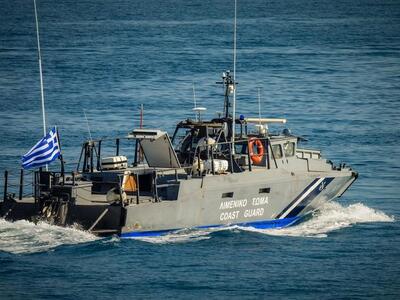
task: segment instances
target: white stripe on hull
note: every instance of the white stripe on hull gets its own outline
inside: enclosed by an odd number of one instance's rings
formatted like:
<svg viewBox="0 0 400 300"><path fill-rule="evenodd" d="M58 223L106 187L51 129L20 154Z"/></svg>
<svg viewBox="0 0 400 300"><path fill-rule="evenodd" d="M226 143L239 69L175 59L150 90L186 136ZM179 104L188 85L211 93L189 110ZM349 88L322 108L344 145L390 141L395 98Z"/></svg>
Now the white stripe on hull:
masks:
<svg viewBox="0 0 400 300"><path fill-rule="evenodd" d="M326 177L322 177L313 185L297 200L284 214L279 217L279 219L282 219L286 217L295 207L317 187L325 178Z"/></svg>

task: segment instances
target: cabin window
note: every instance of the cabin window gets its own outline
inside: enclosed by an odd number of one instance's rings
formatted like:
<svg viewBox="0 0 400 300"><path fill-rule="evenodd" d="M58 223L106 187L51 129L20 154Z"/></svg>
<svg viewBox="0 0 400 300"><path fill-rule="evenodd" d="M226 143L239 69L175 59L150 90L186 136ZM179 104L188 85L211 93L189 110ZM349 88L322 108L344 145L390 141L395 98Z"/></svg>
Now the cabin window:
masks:
<svg viewBox="0 0 400 300"><path fill-rule="evenodd" d="M279 159L282 158L283 154L282 156L282 150L280 145L278 144L274 145L272 145L272 151L274 155L275 159Z"/></svg>
<svg viewBox="0 0 400 300"><path fill-rule="evenodd" d="M226 192L228 193L223 193L222 196L222 198L233 198L234 193L232 192Z"/></svg>
<svg viewBox="0 0 400 300"><path fill-rule="evenodd" d="M286 142L283 147L284 149L285 156L288 157L294 156L295 152L295 143L293 142Z"/></svg>
<svg viewBox="0 0 400 300"><path fill-rule="evenodd" d="M189 130L186 128L180 127L177 131L172 142L174 149L179 151L183 149L181 148L187 148L191 141L190 136L190 130Z"/></svg>
<svg viewBox="0 0 400 300"><path fill-rule="evenodd" d="M270 193L270 188L269 187L267 188L260 188L259 191L260 195L262 193Z"/></svg>

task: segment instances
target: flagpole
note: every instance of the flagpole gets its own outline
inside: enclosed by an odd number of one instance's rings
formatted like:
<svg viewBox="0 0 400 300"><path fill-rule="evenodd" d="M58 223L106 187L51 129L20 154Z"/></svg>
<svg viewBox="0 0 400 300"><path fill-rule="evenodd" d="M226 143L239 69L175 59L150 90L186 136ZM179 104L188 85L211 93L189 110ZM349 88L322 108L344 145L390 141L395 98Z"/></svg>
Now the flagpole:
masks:
<svg viewBox="0 0 400 300"><path fill-rule="evenodd" d="M38 18L37 13L36 0L34 0L34 10L35 14L36 32L37 39L38 57L39 69L40 77L40 81L41 101L42 114L43 128L43 134L45 137L47 133L46 128L45 106L44 99L44 98L43 77L41 55L40 43L39 30ZM46 163L46 171L48 171L48 166Z"/></svg>
<svg viewBox="0 0 400 300"><path fill-rule="evenodd" d="M39 28L37 10L36 4L36 0L34 0L34 10L35 14L36 30L37 41L38 55L39 68L40 76L40 81L41 101L42 114L43 126L43 134L45 135L47 134L46 127L45 107L44 98L43 78L42 69L41 50L40 45Z"/></svg>
<svg viewBox="0 0 400 300"><path fill-rule="evenodd" d="M60 156L59 156L61 163L61 175L63 179L63 183L64 183L65 177L65 165L62 154L61 143L59 135L58 127L56 126L55 125L56 131L57 141L60 153Z"/></svg>

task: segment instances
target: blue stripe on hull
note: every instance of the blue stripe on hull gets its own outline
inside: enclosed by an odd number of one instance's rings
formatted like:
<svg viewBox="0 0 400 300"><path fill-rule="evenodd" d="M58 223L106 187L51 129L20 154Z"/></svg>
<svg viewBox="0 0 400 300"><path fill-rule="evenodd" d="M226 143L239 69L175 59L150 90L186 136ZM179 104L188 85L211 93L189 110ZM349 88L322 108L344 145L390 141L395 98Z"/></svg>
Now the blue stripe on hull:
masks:
<svg viewBox="0 0 400 300"><path fill-rule="evenodd" d="M292 217L288 218L271 220L266 221L262 221L243 223L237 224L237 225L245 227L253 227L259 229L281 228L286 227L292 225L300 220L303 217L295 216L297 217Z"/></svg>
<svg viewBox="0 0 400 300"><path fill-rule="evenodd" d="M244 227L251 227L259 229L263 229L278 228L286 227L292 225L301 219L301 217L297 216L295 217L280 219L261 221L232 224L230 225L236 225ZM134 232L129 232L123 233L119 236L122 238L145 237L160 236L179 230L180 229L169 229L171 230L152 231ZM204 226L194 227L194 229L217 228L222 228L228 225L210 225L208 226Z"/></svg>
<svg viewBox="0 0 400 300"><path fill-rule="evenodd" d="M322 180L318 185L314 185L322 178L317 178L312 181L291 203L284 208L282 212L277 215L277 219L284 215L284 218L291 218L297 216L325 189L328 184L332 182L336 178L332 177L328 177L324 178ZM298 203L297 203L295 207L292 206L302 198L305 197ZM304 197L305 193L308 195Z"/></svg>
<svg viewBox="0 0 400 300"><path fill-rule="evenodd" d="M293 217L297 215L307 207L329 184L333 181L334 177L327 177L322 181L320 185L319 185L306 197L285 217Z"/></svg>
<svg viewBox="0 0 400 300"><path fill-rule="evenodd" d="M320 178L315 178L299 195L284 208L281 213L275 217L279 219L285 212L289 210L296 201L310 189Z"/></svg>

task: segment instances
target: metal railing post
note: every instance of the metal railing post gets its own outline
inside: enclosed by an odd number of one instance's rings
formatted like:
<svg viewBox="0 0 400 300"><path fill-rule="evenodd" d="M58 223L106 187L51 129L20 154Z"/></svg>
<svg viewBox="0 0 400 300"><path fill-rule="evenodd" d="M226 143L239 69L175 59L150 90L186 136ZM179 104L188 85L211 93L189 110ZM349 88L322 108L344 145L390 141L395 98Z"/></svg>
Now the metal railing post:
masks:
<svg viewBox="0 0 400 300"><path fill-rule="evenodd" d="M212 170L212 174L215 175L215 171L214 160L214 154L213 145L211 148L211 158Z"/></svg>
<svg viewBox="0 0 400 300"><path fill-rule="evenodd" d="M38 172L36 171L32 174L34 174L34 196L35 204L37 203L38 195Z"/></svg>
<svg viewBox="0 0 400 300"><path fill-rule="evenodd" d="M232 150L234 146L235 145L231 146L233 145L228 145L230 146L229 149L230 160L231 166L231 173L234 173L234 167L233 163L234 161L233 152Z"/></svg>
<svg viewBox="0 0 400 300"><path fill-rule="evenodd" d="M120 139L118 137L116 140L116 156L119 156L120 143Z"/></svg>
<svg viewBox="0 0 400 300"><path fill-rule="evenodd" d="M248 158L248 166L250 173L252 170L252 163L251 159L250 150L248 146L247 156Z"/></svg>
<svg viewBox="0 0 400 300"><path fill-rule="evenodd" d="M157 176L157 172L155 169L153 173L154 179L154 183L153 181L154 188L154 192L155 202L158 202L159 200L158 193L157 178L158 174Z"/></svg>
<svg viewBox="0 0 400 300"><path fill-rule="evenodd" d="M23 192L23 183L24 175L24 171L22 168L20 171L20 179L19 194L19 200L22 200Z"/></svg>
<svg viewBox="0 0 400 300"><path fill-rule="evenodd" d="M267 169L270 169L271 168L270 164L270 160L269 153L270 153L269 148L269 141L267 138L266 143L266 152L265 156L266 154Z"/></svg>
<svg viewBox="0 0 400 300"><path fill-rule="evenodd" d="M100 170L101 168L101 145L102 141L101 140L98 142L98 146L97 161L97 170Z"/></svg>
<svg viewBox="0 0 400 300"><path fill-rule="evenodd" d="M136 176L136 204L139 204L140 200L140 191L139 178L139 174L135 174Z"/></svg>
<svg viewBox="0 0 400 300"><path fill-rule="evenodd" d="M91 144L90 153L90 172L93 173L94 171L94 146L95 148L94 144Z"/></svg>
<svg viewBox="0 0 400 300"><path fill-rule="evenodd" d="M4 193L3 200L5 201L7 197L8 180L8 171L6 170L4 174Z"/></svg>

